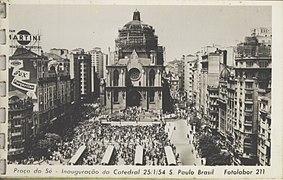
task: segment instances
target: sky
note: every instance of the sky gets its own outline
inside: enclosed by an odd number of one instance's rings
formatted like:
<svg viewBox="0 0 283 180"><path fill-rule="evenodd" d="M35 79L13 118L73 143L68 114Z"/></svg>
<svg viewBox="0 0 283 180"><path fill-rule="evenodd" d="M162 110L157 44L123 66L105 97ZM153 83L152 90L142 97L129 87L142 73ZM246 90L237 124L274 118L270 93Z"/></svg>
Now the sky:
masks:
<svg viewBox="0 0 283 180"><path fill-rule="evenodd" d="M40 30L41 38L41 45L44 51L48 51L52 48L65 48L71 50L77 48L82 48L89 51L95 47L101 47L104 53L108 53L108 46L113 51L115 46L115 39L118 35L118 29L123 27L123 25L132 20L133 12L137 9L141 14L141 20L145 23L153 26L159 39L159 45L165 46L166 54L166 61L178 59L183 55L193 54L201 49L202 47L214 44L225 46L235 45L243 40L245 36L249 36L251 28L260 27L271 27L271 6L192 6L152 5L144 6L110 5L22 5L17 4L10 7L10 29L18 31L24 29L28 31L32 34L37 34Z"/></svg>

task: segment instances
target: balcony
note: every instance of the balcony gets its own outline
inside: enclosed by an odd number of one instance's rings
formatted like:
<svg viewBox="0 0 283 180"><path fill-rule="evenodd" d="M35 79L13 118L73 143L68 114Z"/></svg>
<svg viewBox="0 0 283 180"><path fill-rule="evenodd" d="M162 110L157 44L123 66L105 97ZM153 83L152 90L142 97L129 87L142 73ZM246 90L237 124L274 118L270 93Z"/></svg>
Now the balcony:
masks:
<svg viewBox="0 0 283 180"><path fill-rule="evenodd" d="M208 70L208 68L203 68L202 67L201 72L207 72Z"/></svg>
<svg viewBox="0 0 283 180"><path fill-rule="evenodd" d="M266 93L266 90L264 89L258 89L258 93Z"/></svg>
<svg viewBox="0 0 283 180"><path fill-rule="evenodd" d="M248 130L246 129L245 128L244 133L248 134L252 134L253 133L252 130Z"/></svg>
<svg viewBox="0 0 283 180"><path fill-rule="evenodd" d="M245 99L245 104L253 104L253 99Z"/></svg>
<svg viewBox="0 0 283 180"><path fill-rule="evenodd" d="M20 143L24 142L24 139L15 139L17 140L12 139L11 142L12 143Z"/></svg>
<svg viewBox="0 0 283 180"><path fill-rule="evenodd" d="M244 142L244 146L248 147L249 149L252 145L252 143L248 142Z"/></svg>
<svg viewBox="0 0 283 180"><path fill-rule="evenodd" d="M245 90L248 91L253 91L253 86L245 86Z"/></svg>
<svg viewBox="0 0 283 180"><path fill-rule="evenodd" d="M9 155L13 155L20 154L24 152L24 148L12 148L14 149L9 149L8 153Z"/></svg>
<svg viewBox="0 0 283 180"><path fill-rule="evenodd" d="M210 110L210 112L209 110L210 114L218 114L218 110Z"/></svg>
<svg viewBox="0 0 283 180"><path fill-rule="evenodd" d="M264 113L262 114L267 115L269 113L266 109L262 108L259 109L260 113Z"/></svg>
<svg viewBox="0 0 283 180"><path fill-rule="evenodd" d="M265 140L266 139L264 134L262 133L258 133L258 138L261 139Z"/></svg>
<svg viewBox="0 0 283 180"><path fill-rule="evenodd" d="M14 125L15 128L21 128L23 126L20 124L18 125Z"/></svg>
<svg viewBox="0 0 283 180"><path fill-rule="evenodd" d="M269 140L266 140L265 143L266 146L271 147L271 144Z"/></svg>
<svg viewBox="0 0 283 180"><path fill-rule="evenodd" d="M252 114L254 113L249 112L245 112L244 115L249 117L254 115Z"/></svg>
<svg viewBox="0 0 283 180"><path fill-rule="evenodd" d="M259 151L263 153L264 154L266 154L266 147L261 145L258 146Z"/></svg>
<svg viewBox="0 0 283 180"><path fill-rule="evenodd" d="M23 118L23 116L21 115L16 115L12 117L12 119L16 119Z"/></svg>
<svg viewBox="0 0 283 180"><path fill-rule="evenodd" d="M21 136L22 134L22 132L15 132L17 133L12 133L12 137L17 136Z"/></svg>
<svg viewBox="0 0 283 180"><path fill-rule="evenodd" d="M218 97L218 95L211 95L210 93L209 97L212 99L217 99Z"/></svg>
<svg viewBox="0 0 283 180"><path fill-rule="evenodd" d="M243 111L248 112L253 112L253 109L251 108L245 108L245 110Z"/></svg>
<svg viewBox="0 0 283 180"><path fill-rule="evenodd" d="M217 99L218 102L224 104L226 104L225 100L221 99Z"/></svg>
<svg viewBox="0 0 283 180"><path fill-rule="evenodd" d="M210 106L215 106L213 107L217 106L218 108L218 103L211 103Z"/></svg>
<svg viewBox="0 0 283 180"><path fill-rule="evenodd" d="M252 126L252 121L244 121L244 126Z"/></svg>
<svg viewBox="0 0 283 180"><path fill-rule="evenodd" d="M240 131L239 127L235 126L233 127L234 131Z"/></svg>
<svg viewBox="0 0 283 180"><path fill-rule="evenodd" d="M253 94L254 93L253 89L249 89L244 92L247 94Z"/></svg>
<svg viewBox="0 0 283 180"><path fill-rule="evenodd" d="M260 127L266 130L268 129L268 126L266 122L261 120L260 123Z"/></svg>

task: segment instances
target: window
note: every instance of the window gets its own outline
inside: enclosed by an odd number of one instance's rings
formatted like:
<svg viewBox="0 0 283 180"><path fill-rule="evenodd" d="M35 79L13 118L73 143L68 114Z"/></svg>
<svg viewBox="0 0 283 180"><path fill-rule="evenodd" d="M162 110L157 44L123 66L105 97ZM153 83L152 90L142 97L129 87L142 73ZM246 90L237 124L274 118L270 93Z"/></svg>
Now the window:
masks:
<svg viewBox="0 0 283 180"><path fill-rule="evenodd" d="M268 66L268 62L266 61L262 61L260 62L259 63L259 67L264 68Z"/></svg>
<svg viewBox="0 0 283 180"><path fill-rule="evenodd" d="M150 90L149 93L149 100L150 102L154 102L154 97L155 95L154 90Z"/></svg>
<svg viewBox="0 0 283 180"><path fill-rule="evenodd" d="M114 102L118 102L118 96L119 94L117 90L114 90Z"/></svg>
<svg viewBox="0 0 283 180"><path fill-rule="evenodd" d="M119 73L117 69L115 71L114 69L113 76L113 86L118 86L119 82Z"/></svg>
<svg viewBox="0 0 283 180"><path fill-rule="evenodd" d="M253 107L254 106L250 105L247 104L245 108L246 111L253 111Z"/></svg>
<svg viewBox="0 0 283 180"><path fill-rule="evenodd" d="M154 86L155 76L155 72L152 68L149 73L149 86Z"/></svg>
<svg viewBox="0 0 283 180"><path fill-rule="evenodd" d="M251 82L246 82L246 88L251 89L253 88L253 83Z"/></svg>
<svg viewBox="0 0 283 180"><path fill-rule="evenodd" d="M130 76L130 79L133 80L138 80L140 76L140 71L136 68L132 68L129 72Z"/></svg>
<svg viewBox="0 0 283 180"><path fill-rule="evenodd" d="M246 100L253 100L253 95L251 94L246 94Z"/></svg>
<svg viewBox="0 0 283 180"><path fill-rule="evenodd" d="M246 67L252 67L253 66L253 62L246 62Z"/></svg>

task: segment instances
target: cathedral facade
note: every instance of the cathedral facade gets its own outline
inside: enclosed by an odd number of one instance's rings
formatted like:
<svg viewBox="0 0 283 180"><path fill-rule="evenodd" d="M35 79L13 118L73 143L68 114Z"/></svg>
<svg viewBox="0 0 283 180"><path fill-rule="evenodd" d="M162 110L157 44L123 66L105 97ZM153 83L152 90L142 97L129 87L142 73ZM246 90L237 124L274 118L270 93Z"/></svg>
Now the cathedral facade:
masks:
<svg viewBox="0 0 283 180"><path fill-rule="evenodd" d="M126 24L119 31L118 37L115 41L116 49L116 57L113 63L106 66L106 78L105 76L106 83L103 90L106 110L112 113L121 111L130 107L139 107L147 111L150 110L157 113L162 113L164 101L163 72L164 72L163 57L163 47L158 45L158 37L154 34L155 32L152 26L143 23L140 18L140 12L135 11L133 15L133 20Z"/></svg>

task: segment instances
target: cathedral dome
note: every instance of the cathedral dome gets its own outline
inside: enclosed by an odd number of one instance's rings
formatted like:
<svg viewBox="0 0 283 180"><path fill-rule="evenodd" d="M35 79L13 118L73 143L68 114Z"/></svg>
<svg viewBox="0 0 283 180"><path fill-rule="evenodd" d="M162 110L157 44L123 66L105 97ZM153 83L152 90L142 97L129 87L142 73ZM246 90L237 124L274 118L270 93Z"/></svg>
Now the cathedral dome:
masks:
<svg viewBox="0 0 283 180"><path fill-rule="evenodd" d="M129 56L132 52L134 49L138 53L139 57L146 58L150 58L150 54L158 51L158 38L155 34L155 31L153 27L149 25L142 22L141 20L140 13L139 11L135 11L133 14L133 19L129 22L124 25L122 29L119 30L119 33L118 37L115 42L116 44L116 48L117 48L119 52L118 56L120 57L118 58L124 58L125 56Z"/></svg>
<svg viewBox="0 0 283 180"><path fill-rule="evenodd" d="M140 16L140 12L136 10L133 14L133 20L127 23L123 26L123 30L136 30L134 31L139 30L143 30L144 28L147 29L147 28L153 30L153 31L154 33L154 29L151 27L153 26L150 26L142 22Z"/></svg>

